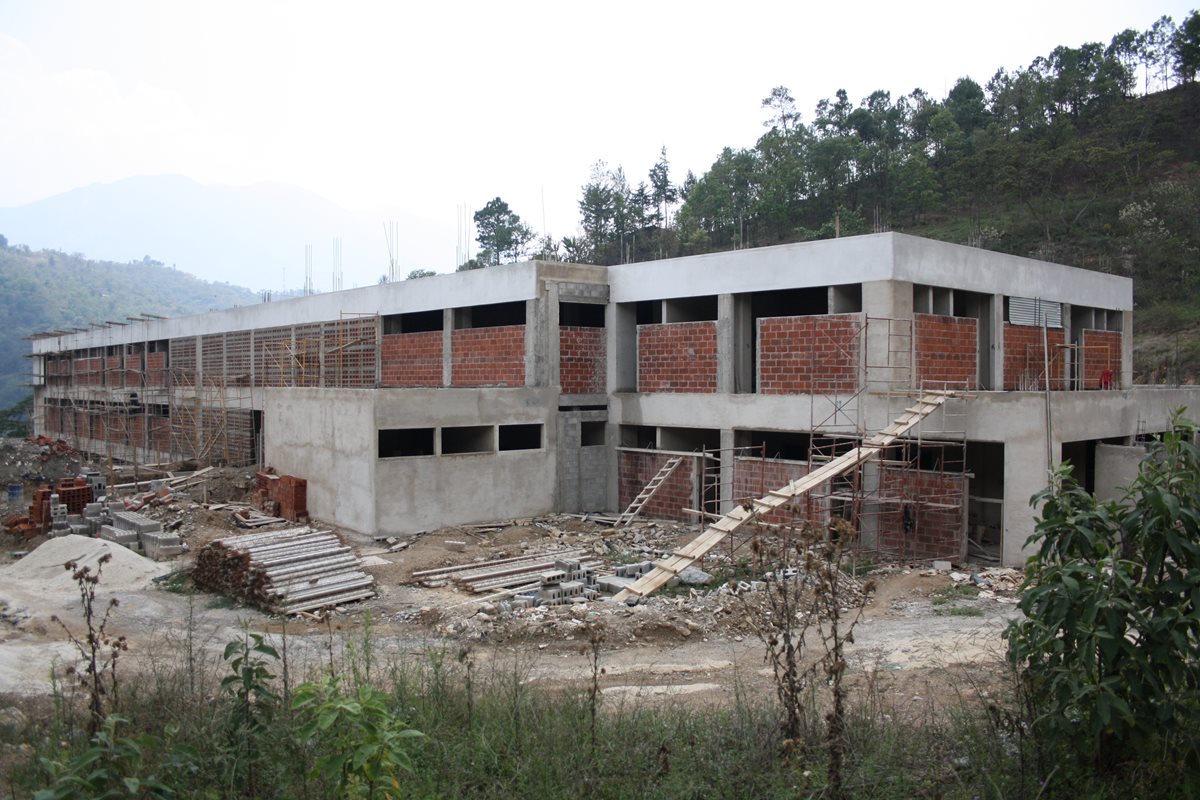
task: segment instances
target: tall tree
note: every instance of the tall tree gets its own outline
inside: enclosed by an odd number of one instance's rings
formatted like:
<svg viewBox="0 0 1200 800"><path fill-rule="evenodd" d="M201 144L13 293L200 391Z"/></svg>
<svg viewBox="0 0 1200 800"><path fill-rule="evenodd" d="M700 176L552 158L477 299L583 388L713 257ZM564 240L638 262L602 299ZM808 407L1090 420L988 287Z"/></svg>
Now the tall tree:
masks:
<svg viewBox="0 0 1200 800"><path fill-rule="evenodd" d="M1184 20L1176 31L1172 41L1175 74L1184 82L1194 81L1200 69L1200 11L1193 10L1189 17Z"/></svg>
<svg viewBox="0 0 1200 800"><path fill-rule="evenodd" d="M532 230L509 207L500 197L496 197L475 213L473 218L477 229L476 239L483 250L488 251L487 265L498 265L506 260L513 261L524 255L526 246L534 237ZM484 260L482 250L479 259Z"/></svg>
<svg viewBox="0 0 1200 800"><path fill-rule="evenodd" d="M678 199L678 190L671 182L665 144L661 149L659 159L649 171L650 189L650 199L655 209L654 215L650 220L659 228L658 251L659 258L664 255L666 230L670 224L669 215L670 209Z"/></svg>

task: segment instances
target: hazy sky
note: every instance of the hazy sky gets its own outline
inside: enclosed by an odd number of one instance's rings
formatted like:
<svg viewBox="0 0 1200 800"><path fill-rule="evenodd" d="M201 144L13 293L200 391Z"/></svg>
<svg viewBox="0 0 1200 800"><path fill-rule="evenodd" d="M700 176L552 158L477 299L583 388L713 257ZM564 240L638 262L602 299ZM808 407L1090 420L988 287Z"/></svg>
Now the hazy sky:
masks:
<svg viewBox="0 0 1200 800"><path fill-rule="evenodd" d="M877 88L899 95L921 86L939 99L961 74L983 82L999 67L1021 67L1060 44L1104 41L1123 28L1146 29L1163 13L1180 21L1196 3L1134 0L882 3L729 2L425 2L77 2L0 0L0 206L19 205L80 186L142 174L183 174L204 183L283 182L318 192L351 210L385 219L402 208L453 229L458 205L474 210L499 194L534 227L559 237L576 232L578 191L596 160L623 166L634 184L642 178L666 144L675 180L707 168L723 146L750 147L763 131L760 101L774 85L788 85L809 122L816 101L844 87L855 102ZM440 270L452 269L456 243L443 232L445 259Z"/></svg>

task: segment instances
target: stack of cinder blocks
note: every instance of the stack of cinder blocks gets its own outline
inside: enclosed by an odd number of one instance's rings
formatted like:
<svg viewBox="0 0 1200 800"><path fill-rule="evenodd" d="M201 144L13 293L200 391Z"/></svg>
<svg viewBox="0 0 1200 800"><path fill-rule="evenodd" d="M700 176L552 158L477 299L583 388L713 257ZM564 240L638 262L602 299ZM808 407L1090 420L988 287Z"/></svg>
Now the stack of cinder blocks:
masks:
<svg viewBox="0 0 1200 800"><path fill-rule="evenodd" d="M630 564L617 566L614 575L597 577L596 582L596 589L602 592L615 594L634 583L638 578L652 570L654 566L653 561L644 561Z"/></svg>
<svg viewBox="0 0 1200 800"><path fill-rule="evenodd" d="M103 525L100 530L101 538L112 541L134 550L140 550L148 557L157 561L173 557L183 551L183 544L177 535L163 531L160 523L136 512L120 511L111 511L112 525Z"/></svg>
<svg viewBox="0 0 1200 800"><path fill-rule="evenodd" d="M69 514L67 506L61 503L58 494L51 494L49 503L50 521L50 535L55 537L68 535L73 532L68 519Z"/></svg>

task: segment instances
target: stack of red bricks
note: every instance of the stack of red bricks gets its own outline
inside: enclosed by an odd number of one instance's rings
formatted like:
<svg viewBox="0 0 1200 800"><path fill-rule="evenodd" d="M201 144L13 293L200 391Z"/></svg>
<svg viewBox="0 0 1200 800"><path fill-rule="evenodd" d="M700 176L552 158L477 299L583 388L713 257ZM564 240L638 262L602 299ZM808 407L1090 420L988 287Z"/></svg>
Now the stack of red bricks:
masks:
<svg viewBox="0 0 1200 800"><path fill-rule="evenodd" d="M306 522L309 518L307 507L307 480L289 475L276 475L273 468L269 467L256 473L256 489L255 496L259 509L268 515L281 517L294 522Z"/></svg>
<svg viewBox="0 0 1200 800"><path fill-rule="evenodd" d="M443 333L439 330L383 335L381 347L381 384L386 387L438 387L442 385L443 355Z"/></svg>
<svg viewBox="0 0 1200 800"><path fill-rule="evenodd" d="M914 314L914 321L917 379L926 383L926 388L945 389L975 389L978 372L978 343L977 320L972 318L925 314Z"/></svg>
<svg viewBox="0 0 1200 800"><path fill-rule="evenodd" d="M759 320L758 339L759 346L758 385L761 394L852 393L858 389L861 319L859 315L843 314L764 318Z"/></svg>
<svg viewBox="0 0 1200 800"><path fill-rule="evenodd" d="M716 393L717 389L717 334L715 321L701 321L638 325L638 392Z"/></svg>
<svg viewBox="0 0 1200 800"><path fill-rule="evenodd" d="M561 391L566 394L603 393L606 387L605 364L606 348L604 327L560 326L560 381Z"/></svg>
<svg viewBox="0 0 1200 800"><path fill-rule="evenodd" d="M452 385L457 386L523 386L525 381L525 325L520 325L502 326L453 330L452 335Z"/></svg>

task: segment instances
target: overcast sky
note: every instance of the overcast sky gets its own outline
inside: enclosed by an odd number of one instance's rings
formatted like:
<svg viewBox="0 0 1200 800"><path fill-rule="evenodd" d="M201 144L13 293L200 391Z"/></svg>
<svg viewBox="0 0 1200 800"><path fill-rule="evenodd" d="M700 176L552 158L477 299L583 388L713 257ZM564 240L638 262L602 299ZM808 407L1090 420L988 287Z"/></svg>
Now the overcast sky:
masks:
<svg viewBox="0 0 1200 800"><path fill-rule="evenodd" d="M809 122L816 101L844 87L855 102L878 88L900 95L920 86L940 99L962 74L984 83L998 67L1023 67L1058 45L1108 40L1125 27L1145 30L1163 13L1180 21L1196 3L1133 0L883 3L727 2L406 2L89 2L0 0L0 206L16 206L84 185L136 175L182 174L203 183L240 184L269 181L297 185L382 221L401 208L453 228L459 204L473 211L498 194L538 231L560 237L576 232L579 189L597 159L622 166L636 185L666 145L674 179L706 170L723 146L750 147L763 131L760 101L774 85L788 85ZM454 267L455 241L445 240L443 272Z"/></svg>

